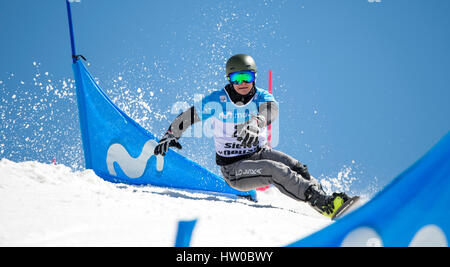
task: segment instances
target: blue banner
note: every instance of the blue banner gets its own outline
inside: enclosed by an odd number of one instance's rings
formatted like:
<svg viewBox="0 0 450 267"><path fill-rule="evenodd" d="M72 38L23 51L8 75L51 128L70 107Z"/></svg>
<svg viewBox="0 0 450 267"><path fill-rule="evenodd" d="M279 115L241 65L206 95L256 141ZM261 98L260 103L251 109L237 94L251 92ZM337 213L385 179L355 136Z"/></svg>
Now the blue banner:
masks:
<svg viewBox="0 0 450 267"><path fill-rule="evenodd" d="M233 197L240 196L246 197L256 200L256 194L254 190L246 192L239 191L229 187L223 179L194 162L171 150L163 157L152 154L158 142L154 135L142 127L117 107L100 88L88 72L81 60L76 60L73 67L76 83L76 89L79 115L86 169L93 169L97 175L109 181L129 184L152 185L217 193Z"/></svg>
<svg viewBox="0 0 450 267"><path fill-rule="evenodd" d="M416 163L400 175L382 191L366 204L329 226L303 239L289 245L290 246L430 246L448 246L448 237L450 237L450 213L448 209L450 201L450 132Z"/></svg>

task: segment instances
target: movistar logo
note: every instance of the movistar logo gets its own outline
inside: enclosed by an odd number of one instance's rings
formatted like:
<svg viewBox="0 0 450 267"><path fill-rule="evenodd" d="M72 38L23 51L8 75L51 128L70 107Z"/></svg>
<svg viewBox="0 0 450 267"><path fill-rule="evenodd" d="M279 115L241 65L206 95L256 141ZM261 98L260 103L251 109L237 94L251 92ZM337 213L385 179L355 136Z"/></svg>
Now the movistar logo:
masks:
<svg viewBox="0 0 450 267"><path fill-rule="evenodd" d="M421 247L425 246L440 247L448 247L448 242L445 234L443 230L437 225L433 224L422 226L412 239L409 244L410 247ZM376 247L380 247L384 246L381 236L371 227L364 226L355 229L348 233L340 245L344 247L349 246L353 247L360 246Z"/></svg>
<svg viewBox="0 0 450 267"><path fill-rule="evenodd" d="M108 170L110 175L116 176L116 172L114 166L114 161L119 165L126 176L130 178L140 178L144 173L148 161L154 154L154 150L157 144L156 140L148 140L144 145L140 154L137 158L132 157L124 147L120 144L112 144L109 148L107 152L106 162ZM157 171L162 171L164 167L164 157L159 154L156 158L156 167Z"/></svg>

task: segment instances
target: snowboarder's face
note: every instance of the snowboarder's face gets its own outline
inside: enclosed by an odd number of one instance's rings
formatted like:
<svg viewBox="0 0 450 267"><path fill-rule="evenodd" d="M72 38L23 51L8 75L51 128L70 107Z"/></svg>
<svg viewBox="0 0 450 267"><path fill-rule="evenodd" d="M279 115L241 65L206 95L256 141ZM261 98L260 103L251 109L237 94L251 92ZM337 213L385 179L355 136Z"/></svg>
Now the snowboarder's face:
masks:
<svg viewBox="0 0 450 267"><path fill-rule="evenodd" d="M242 83L238 85L239 84L233 84L233 86L236 92L241 95L247 95L251 90L253 86L253 83L249 83L243 82Z"/></svg>

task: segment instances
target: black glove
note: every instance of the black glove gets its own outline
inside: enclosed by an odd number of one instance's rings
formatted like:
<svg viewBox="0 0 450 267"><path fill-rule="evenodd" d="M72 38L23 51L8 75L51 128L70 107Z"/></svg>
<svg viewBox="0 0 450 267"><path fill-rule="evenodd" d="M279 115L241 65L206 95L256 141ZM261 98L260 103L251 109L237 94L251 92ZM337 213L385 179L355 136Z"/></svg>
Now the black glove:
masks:
<svg viewBox="0 0 450 267"><path fill-rule="evenodd" d="M182 149L182 147L178 140L175 136L171 131L167 131L163 137L159 142L157 146L156 146L154 150L154 154L155 156L161 154L163 157L168 151L169 147L175 147L179 149Z"/></svg>
<svg viewBox="0 0 450 267"><path fill-rule="evenodd" d="M237 139L238 141L242 141L241 145L245 148L246 147L250 148L253 146L257 146L259 143L258 136L260 129L264 124L265 120L263 116L254 116L244 123L237 126Z"/></svg>

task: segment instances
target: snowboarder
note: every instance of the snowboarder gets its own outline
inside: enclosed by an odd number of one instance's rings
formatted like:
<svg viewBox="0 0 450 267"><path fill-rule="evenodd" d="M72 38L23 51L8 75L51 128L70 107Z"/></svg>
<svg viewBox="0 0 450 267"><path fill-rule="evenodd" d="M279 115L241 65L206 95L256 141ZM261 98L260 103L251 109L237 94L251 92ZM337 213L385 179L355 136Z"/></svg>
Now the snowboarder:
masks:
<svg viewBox="0 0 450 267"><path fill-rule="evenodd" d="M213 92L202 99L201 106L195 105L179 115L172 123L156 147L154 153L156 155L165 155L170 147L183 148L178 141L185 130L193 124L210 118L212 119L216 152L216 163L221 167L221 171L225 180L231 187L243 191L247 191L272 184L284 194L298 201L305 201L325 216L332 217L341 206L350 198L344 193L335 193L327 195L318 181L311 176L306 165L286 154L271 148L267 144L267 128L278 116L278 105L273 95L267 91L256 87L257 66L251 55L239 54L231 57L226 64L226 76L229 82L223 89Z"/></svg>

